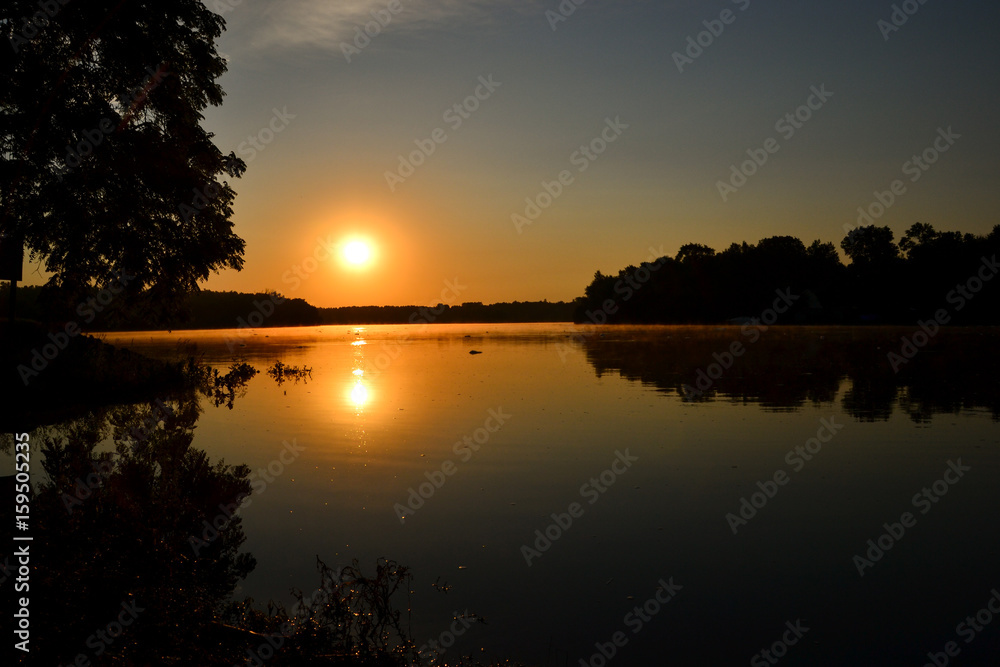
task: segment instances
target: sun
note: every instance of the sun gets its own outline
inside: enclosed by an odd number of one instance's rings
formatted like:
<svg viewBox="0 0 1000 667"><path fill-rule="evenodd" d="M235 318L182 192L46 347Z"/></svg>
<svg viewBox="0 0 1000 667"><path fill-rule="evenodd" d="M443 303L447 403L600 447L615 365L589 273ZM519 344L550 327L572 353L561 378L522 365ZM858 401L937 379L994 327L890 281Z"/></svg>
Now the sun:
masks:
<svg viewBox="0 0 1000 667"><path fill-rule="evenodd" d="M352 266L360 267L365 265L370 261L372 253L371 248L365 241L355 240L347 243L343 249L343 256L345 261Z"/></svg>
<svg viewBox="0 0 1000 667"><path fill-rule="evenodd" d="M350 263L356 265L364 264L369 259L371 254L369 246L363 242L358 241L354 241L347 244L344 249L344 258Z"/></svg>

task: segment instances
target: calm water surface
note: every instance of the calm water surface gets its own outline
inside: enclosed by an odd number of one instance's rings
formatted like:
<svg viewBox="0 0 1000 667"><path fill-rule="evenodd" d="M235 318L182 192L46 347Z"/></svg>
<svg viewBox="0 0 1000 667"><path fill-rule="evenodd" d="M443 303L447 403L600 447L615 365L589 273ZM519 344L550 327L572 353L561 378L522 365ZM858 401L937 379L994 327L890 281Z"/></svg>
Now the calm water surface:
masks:
<svg viewBox="0 0 1000 667"><path fill-rule="evenodd" d="M1000 582L1000 503L996 331L987 329L945 334L894 373L885 356L907 329L772 329L756 336L737 327L583 327L549 324L337 327L106 335L106 340L164 358L195 353L222 370L234 357L227 344L240 332L246 339L234 352L261 370L275 361L311 368L311 378L279 384L262 372L230 409L206 405L193 442L215 459L248 464L262 482L244 513L246 545L259 562L238 595L290 601L289 588L314 589L316 556L331 565L357 558L367 570L383 555L413 568L412 631L418 643L439 637L466 608L488 620L464 632L451 652L488 649L491 655L550 665L603 664L594 643L622 642L610 664L769 664L759 652L767 648L785 664L834 665L923 664L953 640L962 652L953 664L990 664L1000 648L1000 614L970 640L957 624L983 609ZM902 537L881 539L890 549L866 566L856 560L908 511L913 518ZM676 587L669 603L650 602L663 581ZM727 368L726 352L738 340L746 351ZM399 514L422 487L422 507ZM802 640L786 631L798 621Z"/></svg>

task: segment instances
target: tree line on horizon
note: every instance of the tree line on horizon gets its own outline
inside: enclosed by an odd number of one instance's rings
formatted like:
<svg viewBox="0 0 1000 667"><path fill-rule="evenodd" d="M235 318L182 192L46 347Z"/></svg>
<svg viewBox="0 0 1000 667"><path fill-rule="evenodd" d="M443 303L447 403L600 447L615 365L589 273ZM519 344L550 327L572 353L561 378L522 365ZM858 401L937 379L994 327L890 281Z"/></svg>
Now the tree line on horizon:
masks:
<svg viewBox="0 0 1000 667"><path fill-rule="evenodd" d="M493 303L469 302L453 305L440 303L434 306L379 306L317 307L300 298L287 298L274 291L251 293L203 290L188 295L180 304L176 316L170 321L151 326L142 314L132 312L123 304L113 301L99 310L87 304L92 296L83 299L75 309L51 311L44 286L27 286L18 288L18 311L20 317L53 324L76 319L81 326L94 331L159 329L172 328L211 329L335 325L457 323L565 322L572 319L574 307L573 302L521 301ZM0 295L0 312L6 312L8 293L4 289ZM64 313L60 318L55 312Z"/></svg>
<svg viewBox="0 0 1000 667"><path fill-rule="evenodd" d="M743 322L759 317L774 303L779 290L795 295L794 303L776 324L912 324L944 312L950 324L1000 324L1000 285L989 282L998 270L994 257L1000 249L1000 224L987 235L937 231L930 224L914 223L896 243L890 227L864 226L851 231L839 243L850 263L843 263L833 243L816 240L807 246L794 236L771 236L755 243L734 243L721 252L699 243L683 244L675 256L622 268L615 276L598 271L576 303L575 323L654 323L693 324Z"/></svg>
<svg viewBox="0 0 1000 667"><path fill-rule="evenodd" d="M484 304L480 302L466 302L454 305L440 303L435 306L358 306L318 309L324 324L414 324L437 323L507 323L530 322L566 322L573 317L574 303L542 301L519 301Z"/></svg>
<svg viewBox="0 0 1000 667"><path fill-rule="evenodd" d="M597 272L582 296L571 302L468 302L458 305L317 307L300 298L287 298L273 291L246 293L202 290L189 294L168 326L195 329L323 325L542 322L670 324L742 323L760 315L778 299L778 292L794 296L793 305L778 318L777 324L912 324L945 310L950 324L1000 324L1000 289L989 281L997 270L992 260L1000 248L1000 224L986 236L957 232L939 232L926 223L915 223L897 242L890 227L863 226L847 234L840 244L850 263L843 263L833 243L816 240L808 246L794 236L773 236L754 243L734 243L722 252L696 242L683 245L674 256L623 268L615 275ZM114 300L86 324L90 330L149 329L149 322ZM46 322L63 320L51 311L44 287L21 287L18 304L21 316ZM6 309L6 291L0 295L0 310Z"/></svg>

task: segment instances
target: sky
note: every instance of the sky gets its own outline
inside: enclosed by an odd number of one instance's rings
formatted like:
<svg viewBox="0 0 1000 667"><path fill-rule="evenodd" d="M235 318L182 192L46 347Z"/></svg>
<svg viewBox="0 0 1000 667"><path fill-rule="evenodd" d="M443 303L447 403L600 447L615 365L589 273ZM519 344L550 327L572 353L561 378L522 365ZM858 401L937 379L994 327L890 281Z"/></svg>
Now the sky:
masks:
<svg viewBox="0 0 1000 667"><path fill-rule="evenodd" d="M207 289L250 291L273 289L319 306L388 305L574 299L598 271L612 272L696 242L719 249L779 234L839 243L866 208L899 236L916 221L943 229L986 234L999 221L997 175L1000 10L994 3L934 0L895 3L866 0L774 1L512 0L208 0L228 21L218 47L230 66L220 82L227 95L223 106L206 110L204 124L222 151L237 151L249 168L236 183L235 230L246 241L245 268L210 277ZM359 269L338 258L343 245L357 237L368 241L373 257Z"/></svg>

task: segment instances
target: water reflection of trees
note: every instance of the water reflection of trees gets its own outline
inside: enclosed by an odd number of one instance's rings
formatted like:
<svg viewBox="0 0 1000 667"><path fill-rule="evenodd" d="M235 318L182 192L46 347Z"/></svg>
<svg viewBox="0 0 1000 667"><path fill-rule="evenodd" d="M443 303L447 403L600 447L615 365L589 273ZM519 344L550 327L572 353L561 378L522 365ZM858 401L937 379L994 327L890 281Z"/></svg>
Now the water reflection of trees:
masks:
<svg viewBox="0 0 1000 667"><path fill-rule="evenodd" d="M267 375L273 379L279 387L280 386L290 380L297 384L301 381L305 385L312 376L312 369L305 366L300 367L292 365L288 365L279 360L266 369Z"/></svg>
<svg viewBox="0 0 1000 667"><path fill-rule="evenodd" d="M835 401L842 388L840 402L844 411L861 420L883 420L899 409L916 421L925 421L935 414L977 409L990 411L995 420L1000 420L1000 357L996 352L1000 336L994 328L945 328L895 373L886 357L890 351L900 352L901 336L912 336L914 329L898 327L783 327L762 332L756 342L739 327L608 328L602 334L581 337L583 350L598 376L613 372L691 401L724 401L759 404L771 410L793 410L808 404L827 404ZM696 392L698 378L724 355L735 340L741 342L746 350L701 393Z"/></svg>
<svg viewBox="0 0 1000 667"><path fill-rule="evenodd" d="M202 645L202 633L211 626L220 605L256 564L251 556L238 552L245 538L238 515L219 528L217 538L195 553L188 539L204 532L202 521L212 521L224 506L250 490L249 468L210 462L205 452L192 447L194 425L198 416L197 402L191 398L176 401L168 414L157 404L121 407L98 412L62 427L48 429L40 446L47 481L37 488L33 505L38 550L35 556L35 647L40 664L62 664L83 653L92 661L104 655L122 660L138 660L141 655L199 663L204 656L210 665L216 651ZM109 637L124 603L141 610L121 637ZM101 444L113 441L114 452ZM107 643L99 634L103 631L112 641Z"/></svg>
<svg viewBox="0 0 1000 667"><path fill-rule="evenodd" d="M395 592L410 589L407 569L389 561L379 561L373 577L365 577L357 565L334 572L318 561L323 594L300 598L292 611L270 604L264 610L250 601L236 602L231 598L239 582L255 568L254 557L240 550L246 538L240 516L233 513L243 495L250 495L249 467L214 460L193 445L195 427L204 405L231 405L253 374L237 364L225 375L204 372L196 389L159 401L97 410L66 424L40 429L32 435L37 468L32 505L32 664L152 665L169 664L223 665L242 664L253 654L273 665L326 664L403 665L415 657L413 644L401 626L401 614L394 604Z"/></svg>

